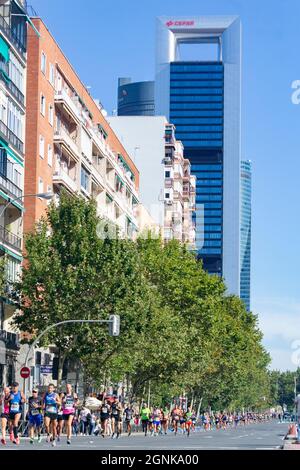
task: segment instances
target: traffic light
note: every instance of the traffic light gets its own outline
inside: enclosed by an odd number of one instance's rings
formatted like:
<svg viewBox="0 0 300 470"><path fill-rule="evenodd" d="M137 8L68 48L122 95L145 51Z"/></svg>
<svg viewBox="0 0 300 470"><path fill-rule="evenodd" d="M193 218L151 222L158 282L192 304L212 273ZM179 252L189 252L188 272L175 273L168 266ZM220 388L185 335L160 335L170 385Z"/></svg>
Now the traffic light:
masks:
<svg viewBox="0 0 300 470"><path fill-rule="evenodd" d="M109 320L109 335L112 336L119 336L120 332L120 316L118 315L110 315Z"/></svg>

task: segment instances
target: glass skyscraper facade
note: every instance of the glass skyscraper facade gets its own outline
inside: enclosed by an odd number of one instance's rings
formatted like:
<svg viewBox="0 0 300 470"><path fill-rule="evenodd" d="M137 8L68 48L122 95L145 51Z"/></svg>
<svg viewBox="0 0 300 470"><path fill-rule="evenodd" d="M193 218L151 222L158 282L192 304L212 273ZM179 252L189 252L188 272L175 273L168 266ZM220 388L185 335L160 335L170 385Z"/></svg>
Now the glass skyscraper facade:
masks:
<svg viewBox="0 0 300 470"><path fill-rule="evenodd" d="M153 116L155 113L154 86L154 81L131 82L131 78L119 78L118 85L118 116Z"/></svg>
<svg viewBox="0 0 300 470"><path fill-rule="evenodd" d="M252 176L252 169L250 161L242 161L241 164L241 263L240 286L240 297L244 302L248 311L250 311L250 292L251 270L251 208Z"/></svg>
<svg viewBox="0 0 300 470"><path fill-rule="evenodd" d="M196 212L195 216L196 228L196 246L199 258L203 260L204 268L211 273L222 275L222 245L223 205L223 132L224 110L224 67L222 62L183 62L178 61L170 63L170 121L176 125L176 138L182 141L185 149L185 157L190 160L192 172L196 177Z"/></svg>

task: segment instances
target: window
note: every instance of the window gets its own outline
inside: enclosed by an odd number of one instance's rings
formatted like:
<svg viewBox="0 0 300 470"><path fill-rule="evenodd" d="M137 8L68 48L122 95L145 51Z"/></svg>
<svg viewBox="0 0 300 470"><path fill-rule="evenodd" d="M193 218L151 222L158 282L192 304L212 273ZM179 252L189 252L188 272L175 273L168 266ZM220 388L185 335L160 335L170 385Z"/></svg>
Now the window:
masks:
<svg viewBox="0 0 300 470"><path fill-rule="evenodd" d="M54 86L55 82L55 79L54 66L51 62L49 65L49 79L50 83Z"/></svg>
<svg viewBox="0 0 300 470"><path fill-rule="evenodd" d="M81 167L81 186L85 191L89 191L89 174L84 167Z"/></svg>
<svg viewBox="0 0 300 470"><path fill-rule="evenodd" d="M170 171L165 171L165 178L170 178Z"/></svg>
<svg viewBox="0 0 300 470"><path fill-rule="evenodd" d="M44 52L42 52L41 57L41 70L45 76L46 73L46 56Z"/></svg>
<svg viewBox="0 0 300 470"><path fill-rule="evenodd" d="M170 193L165 193L165 199L169 199L170 197Z"/></svg>
<svg viewBox="0 0 300 470"><path fill-rule="evenodd" d="M14 103L9 100L8 103L8 126L11 131L20 139L22 139L22 115L20 110Z"/></svg>
<svg viewBox="0 0 300 470"><path fill-rule="evenodd" d="M48 145L48 165L51 166L52 166L53 155L52 148L52 147L49 143Z"/></svg>
<svg viewBox="0 0 300 470"><path fill-rule="evenodd" d="M39 150L40 157L44 158L44 152L45 144L45 140L43 136L41 135L40 134Z"/></svg>
<svg viewBox="0 0 300 470"><path fill-rule="evenodd" d="M19 170L15 168L14 171L13 182L14 182L16 186L21 187L21 176L22 176L20 172L21 171L17 171Z"/></svg>
<svg viewBox="0 0 300 470"><path fill-rule="evenodd" d="M54 123L54 112L53 105L50 104L49 107L49 122L52 127Z"/></svg>
<svg viewBox="0 0 300 470"><path fill-rule="evenodd" d="M12 52L10 49L9 71L9 76L12 81L23 94L24 92L24 68L16 57Z"/></svg>
<svg viewBox="0 0 300 470"><path fill-rule="evenodd" d="M41 98L40 107L42 115L45 116L46 102L45 96L41 94Z"/></svg>
<svg viewBox="0 0 300 470"><path fill-rule="evenodd" d="M39 194L44 192L44 186L43 179L40 177L39 176L38 183L38 192Z"/></svg>

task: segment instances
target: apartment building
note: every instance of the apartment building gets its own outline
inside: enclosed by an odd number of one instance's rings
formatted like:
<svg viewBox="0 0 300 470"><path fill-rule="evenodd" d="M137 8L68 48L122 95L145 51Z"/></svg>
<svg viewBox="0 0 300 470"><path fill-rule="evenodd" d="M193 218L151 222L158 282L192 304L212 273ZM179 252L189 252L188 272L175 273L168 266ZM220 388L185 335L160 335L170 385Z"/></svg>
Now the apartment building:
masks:
<svg viewBox="0 0 300 470"><path fill-rule="evenodd" d="M161 232L165 241L175 238L181 242L187 243L193 249L195 241L195 228L192 218L195 201L195 177L191 176L189 160L183 157L183 146L181 142L176 140L174 125L170 125L164 116L154 116L137 115L133 116L108 116L109 123L120 138L128 152L134 156L137 165L141 172L140 189L140 200L156 223L162 228Z"/></svg>
<svg viewBox="0 0 300 470"><path fill-rule="evenodd" d="M79 194L86 198L94 198L97 203L98 214L113 222L122 236L132 237L138 230L136 211L139 201L138 191L139 187L139 172L130 157L105 119L101 104L93 99L40 17L31 19L41 36L40 41L34 33L28 32L28 70L27 91L29 98L27 108L25 192L30 193L52 192L58 201L62 187L71 194ZM25 203L26 209L24 224L25 232L31 231L46 209L47 201L37 198L28 198Z"/></svg>
<svg viewBox="0 0 300 470"><path fill-rule="evenodd" d="M195 211L195 196L196 180L195 176L191 175L191 166L189 160L184 157L184 149L181 141L177 141L175 137L175 126L168 123L165 127L165 156L164 161L164 202L165 206L164 223L164 240L167 241L174 239L189 245L190 249L195 249L195 226L193 220L193 211Z"/></svg>
<svg viewBox="0 0 300 470"><path fill-rule="evenodd" d="M15 304L11 302L12 284L16 279L20 270L22 259L22 246L24 202L23 198L24 192L25 124L26 87L27 37L27 29L28 17L24 2L20 0L0 0L0 257L5 256L7 272L7 283L0 299L0 388L18 378L19 362L22 357L18 334L12 329L11 320L15 311Z"/></svg>

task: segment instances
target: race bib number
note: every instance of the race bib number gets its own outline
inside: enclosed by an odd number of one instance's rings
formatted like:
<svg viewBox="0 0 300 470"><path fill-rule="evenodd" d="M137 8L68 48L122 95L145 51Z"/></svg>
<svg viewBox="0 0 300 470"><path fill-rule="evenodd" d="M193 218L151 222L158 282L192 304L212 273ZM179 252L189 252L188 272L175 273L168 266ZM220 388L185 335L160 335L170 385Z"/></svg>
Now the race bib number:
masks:
<svg viewBox="0 0 300 470"><path fill-rule="evenodd" d="M57 411L55 406L48 405L46 409L47 409L47 412L52 413L56 413Z"/></svg>
<svg viewBox="0 0 300 470"><path fill-rule="evenodd" d="M11 411L16 413L17 412L19 411L20 407L18 403L12 403L11 406Z"/></svg>
<svg viewBox="0 0 300 470"><path fill-rule="evenodd" d="M177 422L179 420L179 416L175 416L174 420L175 419Z"/></svg>
<svg viewBox="0 0 300 470"><path fill-rule="evenodd" d="M34 416L39 415L39 410L38 409L34 409L31 411L31 415Z"/></svg>
<svg viewBox="0 0 300 470"><path fill-rule="evenodd" d="M106 414L108 410L106 409L108 408L102 408L102 413Z"/></svg>
<svg viewBox="0 0 300 470"><path fill-rule="evenodd" d="M73 403L66 403L65 408L67 410L73 410L74 406L73 407Z"/></svg>

